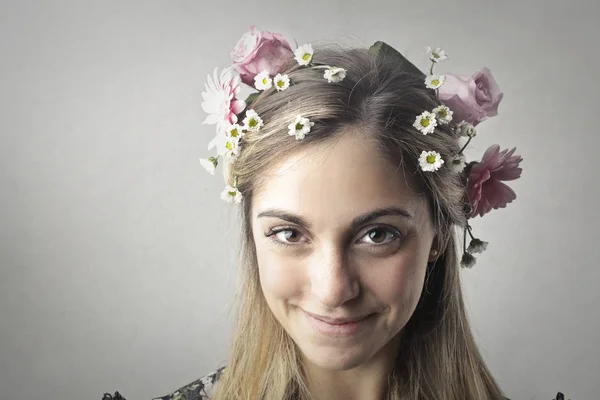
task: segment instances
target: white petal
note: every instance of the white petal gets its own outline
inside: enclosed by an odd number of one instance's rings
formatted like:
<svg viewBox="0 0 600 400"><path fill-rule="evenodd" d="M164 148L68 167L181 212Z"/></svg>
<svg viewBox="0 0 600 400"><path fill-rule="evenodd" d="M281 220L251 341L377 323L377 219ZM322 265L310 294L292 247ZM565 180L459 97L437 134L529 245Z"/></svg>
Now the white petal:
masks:
<svg viewBox="0 0 600 400"><path fill-rule="evenodd" d="M209 160L208 159L200 158L199 160L201 165L212 175L214 175L215 171L215 167L213 163Z"/></svg>

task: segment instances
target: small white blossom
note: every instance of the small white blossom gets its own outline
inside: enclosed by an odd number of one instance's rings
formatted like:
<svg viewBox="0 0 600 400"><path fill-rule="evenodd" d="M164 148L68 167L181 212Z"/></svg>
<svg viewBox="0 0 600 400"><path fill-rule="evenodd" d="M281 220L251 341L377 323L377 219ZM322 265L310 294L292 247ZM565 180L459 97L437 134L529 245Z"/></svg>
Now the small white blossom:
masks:
<svg viewBox="0 0 600 400"><path fill-rule="evenodd" d="M304 139L306 134L310 132L311 128L314 124L314 122L310 122L308 118L303 117L299 114L294 121L288 125L289 132L288 132L290 136L295 136L297 140Z"/></svg>
<svg viewBox="0 0 600 400"><path fill-rule="evenodd" d="M231 138L239 140L239 139L243 138L245 134L244 131L244 127L238 124L233 124L228 127L226 131L226 135Z"/></svg>
<svg viewBox="0 0 600 400"><path fill-rule="evenodd" d="M422 170L428 172L432 172L437 171L445 163L440 154L434 151L423 151L420 156L419 161Z"/></svg>
<svg viewBox="0 0 600 400"><path fill-rule="evenodd" d="M472 239L467 249L467 252L474 254L475 253L482 253L486 250L489 243L476 238Z"/></svg>
<svg viewBox="0 0 600 400"><path fill-rule="evenodd" d="M294 51L295 59L299 65L304 66L309 65L312 59L314 52L311 44L307 44L300 46Z"/></svg>
<svg viewBox="0 0 600 400"><path fill-rule="evenodd" d="M476 136L476 130L473 125L465 121L461 121L456 127L456 132L460 135L458 136L467 137L471 137L471 138Z"/></svg>
<svg viewBox="0 0 600 400"><path fill-rule="evenodd" d="M221 199L229 203L240 203L242 198L242 196L238 189L235 187L230 185L226 185L225 189L222 191L221 195Z"/></svg>
<svg viewBox="0 0 600 400"><path fill-rule="evenodd" d="M266 90L272 87L273 82L270 76L268 71L265 70L255 76L254 80L255 82L255 88L258 90Z"/></svg>
<svg viewBox="0 0 600 400"><path fill-rule="evenodd" d="M429 58L432 62L436 63L440 61L446 60L448 58L446 52L443 50L439 48L435 48L435 49L430 46L427 46L426 49L429 56Z"/></svg>
<svg viewBox="0 0 600 400"><path fill-rule="evenodd" d="M229 136L225 133L220 133L209 143L208 150L210 150L215 147L217 148L217 155L225 157L237 157L239 154L239 138L234 138Z"/></svg>
<svg viewBox="0 0 600 400"><path fill-rule="evenodd" d="M467 252L465 252L462 257L461 262L461 267L466 268L472 268L476 263L476 258L471 254Z"/></svg>
<svg viewBox="0 0 600 400"><path fill-rule="evenodd" d="M445 75L433 74L428 76L427 76L425 80L426 87L432 89L437 89L443 85L445 81L446 77Z"/></svg>
<svg viewBox="0 0 600 400"><path fill-rule="evenodd" d="M451 111L449 107L442 105L433 109L432 112L437 115L437 120L440 125L448 124L452 119L453 111Z"/></svg>
<svg viewBox="0 0 600 400"><path fill-rule="evenodd" d="M200 158L199 160L201 165L212 175L214 175L215 171L216 166L217 167L218 163L217 159L214 157L209 157L208 159Z"/></svg>
<svg viewBox="0 0 600 400"><path fill-rule="evenodd" d="M245 131L246 130L255 132L260 130L260 128L264 125L262 120L257 113L253 110L248 110L246 113L245 118L243 121Z"/></svg>
<svg viewBox="0 0 600 400"><path fill-rule="evenodd" d="M459 173L463 171L466 165L466 158L464 154L460 154L452 157L451 157L450 161L450 165L453 171L457 173Z"/></svg>
<svg viewBox="0 0 600 400"><path fill-rule="evenodd" d="M346 76L346 70L342 68L336 67L329 67L329 68L325 70L324 77L330 83L337 83L342 81Z"/></svg>
<svg viewBox="0 0 600 400"><path fill-rule="evenodd" d="M290 85L290 80L288 76L288 75L277 74L274 79L274 85L277 91L282 91L287 89Z"/></svg>
<svg viewBox="0 0 600 400"><path fill-rule="evenodd" d="M436 115L425 110L421 115L417 116L413 126L423 133L425 135L434 131L437 125Z"/></svg>

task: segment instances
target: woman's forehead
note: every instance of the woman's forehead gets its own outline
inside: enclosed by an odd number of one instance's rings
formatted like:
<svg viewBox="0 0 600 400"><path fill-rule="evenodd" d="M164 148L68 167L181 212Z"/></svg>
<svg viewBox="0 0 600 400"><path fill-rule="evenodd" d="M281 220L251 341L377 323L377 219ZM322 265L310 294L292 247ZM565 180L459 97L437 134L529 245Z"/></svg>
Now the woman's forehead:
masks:
<svg viewBox="0 0 600 400"><path fill-rule="evenodd" d="M414 193L406 180L405 174L380 153L375 144L359 135L346 135L331 145L318 148L313 147L295 154L280 162L272 171L253 199L254 216L267 209L288 210L302 215L313 216L316 220L323 217L349 219L371 210L389 207L399 207L414 215L419 215L419 211L424 208L424 198Z"/></svg>

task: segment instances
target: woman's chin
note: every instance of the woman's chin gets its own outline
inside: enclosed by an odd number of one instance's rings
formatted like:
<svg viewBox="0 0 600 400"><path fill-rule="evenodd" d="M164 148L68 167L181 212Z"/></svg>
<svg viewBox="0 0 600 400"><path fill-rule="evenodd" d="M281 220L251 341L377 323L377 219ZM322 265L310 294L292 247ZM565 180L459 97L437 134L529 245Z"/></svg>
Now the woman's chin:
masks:
<svg viewBox="0 0 600 400"><path fill-rule="evenodd" d="M301 348L305 360L318 367L324 369L342 371L352 369L367 362L369 358L367 352L362 349L327 348L321 347L323 346L306 346L309 348Z"/></svg>

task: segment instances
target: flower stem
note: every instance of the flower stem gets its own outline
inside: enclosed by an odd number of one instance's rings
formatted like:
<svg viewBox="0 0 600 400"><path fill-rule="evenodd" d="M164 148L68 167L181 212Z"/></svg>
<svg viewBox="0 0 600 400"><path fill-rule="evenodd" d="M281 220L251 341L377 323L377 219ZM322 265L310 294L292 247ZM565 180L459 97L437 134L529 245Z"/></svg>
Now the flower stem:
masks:
<svg viewBox="0 0 600 400"><path fill-rule="evenodd" d="M472 240L476 239L475 238L472 234L472 228L467 222L467 226L468 232Z"/></svg>
<svg viewBox="0 0 600 400"><path fill-rule="evenodd" d="M463 147L461 149L458 154L458 155L462 154L462 153L466 148L469 144L472 139L472 135L471 137L470 135L467 141Z"/></svg>
<svg viewBox="0 0 600 400"><path fill-rule="evenodd" d="M433 68L435 64L435 62L432 62L430 69L430 75L434 74L433 73Z"/></svg>
<svg viewBox="0 0 600 400"><path fill-rule="evenodd" d="M463 253L466 253L466 242L467 232L468 222L466 226L464 229L463 246Z"/></svg>

